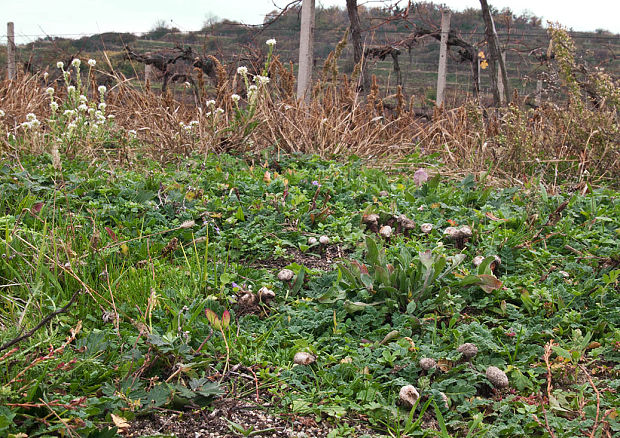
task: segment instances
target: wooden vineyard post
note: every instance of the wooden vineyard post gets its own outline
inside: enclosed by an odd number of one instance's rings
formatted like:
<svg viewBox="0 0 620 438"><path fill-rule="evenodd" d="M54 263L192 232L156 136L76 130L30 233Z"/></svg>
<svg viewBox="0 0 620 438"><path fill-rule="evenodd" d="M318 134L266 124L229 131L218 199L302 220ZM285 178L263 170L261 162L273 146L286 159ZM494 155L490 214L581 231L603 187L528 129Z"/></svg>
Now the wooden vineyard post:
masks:
<svg viewBox="0 0 620 438"><path fill-rule="evenodd" d="M16 75L15 52L16 52L14 34L14 22L7 22L7 61L8 79L12 80L16 79Z"/></svg>
<svg viewBox="0 0 620 438"><path fill-rule="evenodd" d="M297 82L297 99L303 99L307 104L310 100L310 91L312 80L313 52L313 43L315 20L315 0L303 0L301 14L301 23L299 57L299 68Z"/></svg>
<svg viewBox="0 0 620 438"><path fill-rule="evenodd" d="M450 10L442 10L441 29L440 52L437 83L436 100L436 107L442 107L444 100L444 96L446 81L447 59L448 41L450 26L450 21L451 15Z"/></svg>
<svg viewBox="0 0 620 438"><path fill-rule="evenodd" d="M535 104L537 107L541 105L542 95L542 87L543 83L541 79L538 79L537 82L536 87L535 100Z"/></svg>
<svg viewBox="0 0 620 438"><path fill-rule="evenodd" d="M502 105L506 103L506 99L507 97L506 92L506 88L504 87L504 83L500 68L497 72L497 78L499 94L500 98L500 102ZM503 60L504 65L506 65L506 53L504 50L501 54L502 62Z"/></svg>

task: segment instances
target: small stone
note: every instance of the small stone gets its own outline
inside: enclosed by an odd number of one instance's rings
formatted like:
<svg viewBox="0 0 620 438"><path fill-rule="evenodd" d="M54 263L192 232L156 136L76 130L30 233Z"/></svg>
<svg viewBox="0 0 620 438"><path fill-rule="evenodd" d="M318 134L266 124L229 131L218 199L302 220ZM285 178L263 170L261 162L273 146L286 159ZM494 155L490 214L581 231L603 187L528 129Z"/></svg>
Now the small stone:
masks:
<svg viewBox="0 0 620 438"><path fill-rule="evenodd" d="M492 383L494 387L499 388L504 388L509 385L509 381L507 376L505 372L494 366L489 366L486 371L486 376L488 380Z"/></svg>
<svg viewBox="0 0 620 438"><path fill-rule="evenodd" d="M457 351L461 353L464 358L468 360L474 357L478 353L478 349L477 346L471 343L464 343L457 348Z"/></svg>
<svg viewBox="0 0 620 438"><path fill-rule="evenodd" d="M387 239L388 239L391 237L392 233L392 227L388 225L387 225L380 227L379 233L381 236Z"/></svg>
<svg viewBox="0 0 620 438"><path fill-rule="evenodd" d="M297 352L294 357L293 360L294 363L300 365L309 365L315 362L317 358L313 355L309 353L305 352Z"/></svg>
<svg viewBox="0 0 620 438"><path fill-rule="evenodd" d="M412 385L406 385L401 388L399 394L399 398L403 405L410 408L415 405L420 396L416 388Z"/></svg>
<svg viewBox="0 0 620 438"><path fill-rule="evenodd" d="M421 228L422 233L427 234L428 234L432 231L433 227L433 224L427 223L423 223L425 224L422 224L420 228Z"/></svg>
<svg viewBox="0 0 620 438"><path fill-rule="evenodd" d="M328 236L324 235L322 236L320 236L319 241L321 245L325 245L329 244L330 240Z"/></svg>
<svg viewBox="0 0 620 438"><path fill-rule="evenodd" d="M288 282L293 278L294 274L293 270L287 269L282 269L278 274L277 276L279 280L284 282Z"/></svg>
<svg viewBox="0 0 620 438"><path fill-rule="evenodd" d="M434 359L430 358L421 358L419 362L420 367L424 370L427 371L436 367L437 365L436 361Z"/></svg>

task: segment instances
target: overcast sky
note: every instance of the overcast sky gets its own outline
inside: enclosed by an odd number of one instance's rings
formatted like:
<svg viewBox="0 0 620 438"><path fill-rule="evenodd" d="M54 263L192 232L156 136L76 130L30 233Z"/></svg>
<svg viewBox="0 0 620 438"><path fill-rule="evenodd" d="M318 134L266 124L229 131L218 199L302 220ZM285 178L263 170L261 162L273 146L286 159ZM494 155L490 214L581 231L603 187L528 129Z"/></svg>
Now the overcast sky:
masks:
<svg viewBox="0 0 620 438"><path fill-rule="evenodd" d="M2 21L14 21L17 43L29 42L43 35L78 37L82 34L90 34L108 31L143 32L150 30L159 19L184 31L199 30L207 18L214 17L235 20L250 24L261 24L265 14L275 9L274 3L282 7L291 0L81 0L77 1L61 0L1 0L0 7ZM510 7L517 15L526 10L546 20L557 21L574 30L593 31L600 28L620 34L620 0L489 0L489 4L497 8ZM479 0L444 0L442 3L454 10L461 10L468 7L480 8ZM316 0L317 5L345 7L345 0ZM359 4L380 5L378 1L357 0ZM0 31L5 45L5 31ZM401 1L400 5L406 5L407 1ZM2 22L2 30L7 29Z"/></svg>

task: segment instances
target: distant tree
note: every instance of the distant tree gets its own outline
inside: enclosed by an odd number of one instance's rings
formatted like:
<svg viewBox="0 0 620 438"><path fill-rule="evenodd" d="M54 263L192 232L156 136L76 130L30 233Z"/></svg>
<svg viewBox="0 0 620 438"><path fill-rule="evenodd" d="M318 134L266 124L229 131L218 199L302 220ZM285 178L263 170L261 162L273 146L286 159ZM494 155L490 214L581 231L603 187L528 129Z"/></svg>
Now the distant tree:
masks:
<svg viewBox="0 0 620 438"><path fill-rule="evenodd" d="M145 36L145 38L150 39L158 39L162 37L171 31L170 27L164 19L158 19L154 24L149 32Z"/></svg>
<svg viewBox="0 0 620 438"><path fill-rule="evenodd" d="M220 22L220 18L216 15L211 12L207 12L205 15L205 20L204 18L202 29L203 31L207 29L212 27Z"/></svg>

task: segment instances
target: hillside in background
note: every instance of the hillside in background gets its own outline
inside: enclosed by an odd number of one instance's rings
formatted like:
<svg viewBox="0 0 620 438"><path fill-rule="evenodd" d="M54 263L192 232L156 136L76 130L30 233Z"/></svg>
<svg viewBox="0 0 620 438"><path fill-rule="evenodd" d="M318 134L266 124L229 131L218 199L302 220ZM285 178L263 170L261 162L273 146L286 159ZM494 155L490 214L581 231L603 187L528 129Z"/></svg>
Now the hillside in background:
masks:
<svg viewBox="0 0 620 438"><path fill-rule="evenodd" d="M58 60L69 61L75 56L93 57L101 62L105 60L104 51L113 69L129 78L136 77L143 79L144 69L142 65L125 60L123 46L128 45L137 53L153 52L176 47L192 47L198 54L215 56L232 69L260 56L256 55L266 51L265 40L274 37L277 41L276 52L283 64L297 66L300 22L299 8L293 8L272 23L259 28L247 26L227 20L212 22L199 31L185 32L160 24L151 31L140 36L128 33L104 33L76 39L46 37L18 48L18 57L25 69L33 72L51 68ZM549 38L540 18L529 14L516 15L508 9L494 11L494 19L501 43L506 52L509 79L512 87L523 95L534 92L536 82L546 70L543 60L549 45ZM418 3L405 20L397 15L402 11L385 8L360 8L365 44L369 46L394 45L406 38L414 29L423 28L433 30L439 27L441 11L439 6L431 3ZM430 36L410 49L402 49L399 58L404 94L434 99L439 43ZM590 67L602 67L617 78L620 72L620 36L601 30L594 32L571 32L579 54ZM318 9L316 17L315 56L317 69L321 68L325 59L347 32L348 18L345 10L333 7ZM452 14L451 28L466 41L486 52L483 20L478 8ZM471 89L472 74L468 62L461 63L457 52L452 48L448 65L448 97L454 97ZM388 56L385 60L370 60L370 72L376 75L383 94L396 92L396 81L392 59ZM351 48L348 44L339 60L340 73L350 74L354 68ZM487 71L481 75L481 91L486 93L490 82ZM275 12L264 17L267 24L275 16Z"/></svg>

